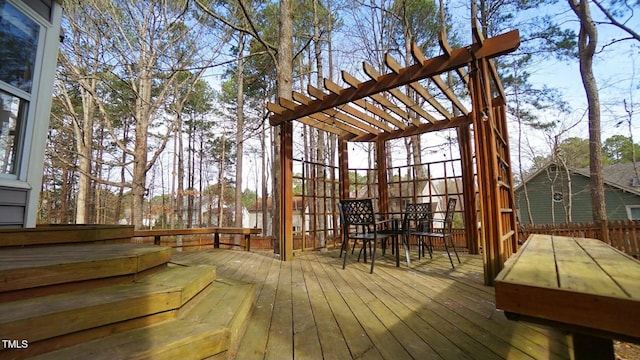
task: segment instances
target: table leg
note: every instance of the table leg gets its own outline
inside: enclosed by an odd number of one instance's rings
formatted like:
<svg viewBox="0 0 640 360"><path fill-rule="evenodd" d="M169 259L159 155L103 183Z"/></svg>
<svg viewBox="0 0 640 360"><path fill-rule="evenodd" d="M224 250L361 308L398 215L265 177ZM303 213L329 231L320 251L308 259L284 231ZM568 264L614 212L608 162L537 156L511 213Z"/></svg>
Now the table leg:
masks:
<svg viewBox="0 0 640 360"><path fill-rule="evenodd" d="M590 359L609 360L615 360L613 344L613 340L604 338L587 335L583 334L573 333L572 336L574 356L574 360L586 360Z"/></svg>
<svg viewBox="0 0 640 360"><path fill-rule="evenodd" d="M406 239L403 235L403 239L402 239L406 257L407 265L409 268L410 266L410 253L409 242L409 238L407 235Z"/></svg>
<svg viewBox="0 0 640 360"><path fill-rule="evenodd" d="M396 266L399 267L400 267L400 263L399 248L399 244L401 235L396 235L395 240L395 248L396 262Z"/></svg>

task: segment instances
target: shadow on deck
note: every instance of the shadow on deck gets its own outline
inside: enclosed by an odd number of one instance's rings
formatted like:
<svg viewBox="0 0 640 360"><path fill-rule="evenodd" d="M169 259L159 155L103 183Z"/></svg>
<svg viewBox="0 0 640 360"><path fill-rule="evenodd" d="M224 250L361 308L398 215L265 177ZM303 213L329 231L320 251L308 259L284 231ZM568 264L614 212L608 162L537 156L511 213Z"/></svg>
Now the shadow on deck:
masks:
<svg viewBox="0 0 640 360"><path fill-rule="evenodd" d="M491 359L570 359L567 335L559 332L507 320L502 312L495 309L494 289L483 285L482 260L479 256L461 255L462 263L452 270L447 257L437 253L433 259L413 259L411 269L404 264L396 269L391 253L377 259L374 275L368 273L368 265L351 260L343 271L337 251L298 253L293 261L281 262L268 253L247 253L235 251L204 251L200 252L175 254L174 258L192 262L217 265L219 277L255 284L257 300L245 334L240 343L236 359L243 359Z"/></svg>

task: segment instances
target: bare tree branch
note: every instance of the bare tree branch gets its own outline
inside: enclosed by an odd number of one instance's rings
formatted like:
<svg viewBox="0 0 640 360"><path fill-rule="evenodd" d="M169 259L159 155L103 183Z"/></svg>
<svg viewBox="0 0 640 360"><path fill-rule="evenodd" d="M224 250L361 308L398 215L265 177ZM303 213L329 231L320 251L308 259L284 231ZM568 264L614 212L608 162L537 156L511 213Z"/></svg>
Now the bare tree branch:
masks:
<svg viewBox="0 0 640 360"><path fill-rule="evenodd" d="M635 31L624 24L620 22L601 4L600 0L593 0L593 2L603 13L609 20L611 25L613 25L621 29L629 34L634 40L640 41L640 34Z"/></svg>
<svg viewBox="0 0 640 360"><path fill-rule="evenodd" d="M274 45L270 44L263 39L259 34L247 12L242 1L236 1L239 3L245 17L249 23L251 29L244 28L233 23L221 16L212 11L204 4L199 0L195 0L196 5L210 16L219 21L223 23L227 26L233 29L247 34L251 36L264 46L269 55L274 62L277 63L276 53L277 49Z"/></svg>

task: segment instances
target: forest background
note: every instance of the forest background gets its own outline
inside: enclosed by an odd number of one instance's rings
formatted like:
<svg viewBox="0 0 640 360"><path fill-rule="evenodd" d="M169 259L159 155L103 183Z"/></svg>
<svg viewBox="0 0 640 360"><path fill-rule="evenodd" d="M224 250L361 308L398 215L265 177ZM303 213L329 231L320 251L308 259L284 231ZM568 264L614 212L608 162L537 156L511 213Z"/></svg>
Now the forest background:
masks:
<svg viewBox="0 0 640 360"><path fill-rule="evenodd" d="M215 225L242 226L241 210L274 195L277 161L273 144L277 142L276 130L268 125L266 103L275 99L279 77L278 49L287 40L293 53L291 87L298 91L312 85L321 88L324 77L340 84L340 69L365 79L361 65L364 60L384 73L383 56L388 51L407 65L411 58L406 48L415 41L427 57L439 55L438 32L443 29L453 47L470 44L472 6L487 38L514 29L520 29L521 45L516 53L501 57L497 63L507 93L512 161L516 182L553 160L577 168L591 165L593 130L602 135L602 163L635 162L640 150L638 140L639 84L640 6L639 0L560 1L482 0L477 4L461 0L294 0L290 1L210 0L169 1L89 0L80 2L64 1L63 37L59 56L39 216L40 223L129 223L138 227L185 227ZM440 133L393 142L394 165L456 156L455 133ZM295 123L295 157L309 162L335 164L335 137ZM592 58L600 109L598 129L593 129L592 113L583 84L585 71L580 33L585 9L590 9L597 36ZM293 38L279 39L280 5L292 6ZM372 148L355 143L350 149L356 166L372 167ZM454 88L465 99L465 88Z"/></svg>

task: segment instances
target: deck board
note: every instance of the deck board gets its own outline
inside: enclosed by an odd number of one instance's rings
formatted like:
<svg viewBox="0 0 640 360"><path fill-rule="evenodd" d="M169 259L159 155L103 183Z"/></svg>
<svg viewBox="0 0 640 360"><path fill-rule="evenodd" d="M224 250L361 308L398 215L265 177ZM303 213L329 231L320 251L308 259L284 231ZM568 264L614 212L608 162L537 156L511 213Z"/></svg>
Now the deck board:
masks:
<svg viewBox="0 0 640 360"><path fill-rule="evenodd" d="M290 262L279 262L273 254L227 250L213 250L203 252L179 253L174 256L178 261L195 261L216 265L219 277L251 282L256 285L257 301L236 355L237 359L427 359L569 359L567 337L563 333L507 320L502 312L495 308L494 288L483 285L482 257L461 254L462 263L452 270L447 257L436 252L433 260L412 258L412 267L395 268L395 258L390 253L377 259L374 274L369 274L369 264L358 263L352 258L344 271L337 251L298 253Z"/></svg>

